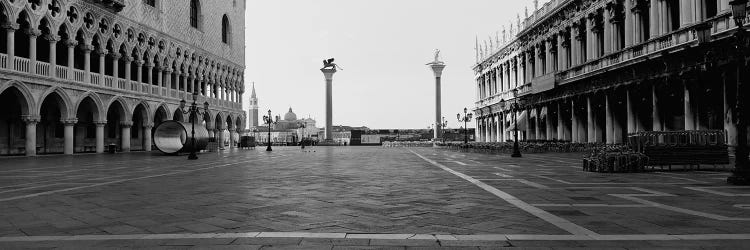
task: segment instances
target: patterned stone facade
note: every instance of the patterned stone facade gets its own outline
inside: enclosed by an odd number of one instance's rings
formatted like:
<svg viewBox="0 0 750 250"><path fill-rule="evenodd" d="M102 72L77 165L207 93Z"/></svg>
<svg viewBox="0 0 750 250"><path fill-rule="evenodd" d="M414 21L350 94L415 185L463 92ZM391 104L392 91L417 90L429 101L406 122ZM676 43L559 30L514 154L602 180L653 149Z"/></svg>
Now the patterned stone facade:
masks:
<svg viewBox="0 0 750 250"><path fill-rule="evenodd" d="M741 73L748 70L745 62L748 57L735 51L737 41L733 37L737 30L746 28L735 26L728 0L552 0L517 18L508 29L498 33L493 41L477 42L475 71L477 140L488 142L512 140L515 124L521 140L559 140L575 142L624 143L629 133L646 131L725 130L729 145L737 145L737 134L733 119ZM700 32L708 32L708 41L699 40Z"/></svg>
<svg viewBox="0 0 750 250"><path fill-rule="evenodd" d="M196 92L198 106L209 105L207 112L202 112L199 119L219 141L233 145L246 124L245 113L242 109L242 96L245 90L243 77L244 65L244 0L194 0L176 1L156 0L155 6L146 5L143 0L125 0L123 8L117 8L105 1L61 0L0 0L1 27L5 30L0 32L0 101L6 108L0 111L0 155L14 154L103 152L105 144L116 144L121 151L138 150L151 150L151 134L153 127L162 121L171 119L189 122L188 110L180 106L182 99L191 105ZM191 2L196 3L198 28L191 27ZM222 42L223 31L229 38L228 42ZM228 25L223 25L222 19L228 20Z"/></svg>

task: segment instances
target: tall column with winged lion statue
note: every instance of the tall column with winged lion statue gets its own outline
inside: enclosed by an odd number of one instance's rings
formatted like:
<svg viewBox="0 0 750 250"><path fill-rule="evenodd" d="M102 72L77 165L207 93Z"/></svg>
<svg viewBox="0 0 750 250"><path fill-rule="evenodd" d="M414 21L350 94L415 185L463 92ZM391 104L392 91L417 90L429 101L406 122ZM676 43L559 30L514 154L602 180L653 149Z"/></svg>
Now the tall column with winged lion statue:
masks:
<svg viewBox="0 0 750 250"><path fill-rule="evenodd" d="M436 102L435 111L435 125L433 141L438 142L442 134L442 129L441 98L441 76L443 70L446 66L444 62L440 61L440 50L436 48L434 55L434 61L427 64L432 70L434 74L435 80L435 98Z"/></svg>
<svg viewBox="0 0 750 250"><path fill-rule="evenodd" d="M326 123L325 136L324 140L323 145L333 143L333 134L332 127L333 129L332 120L332 81L334 73L339 69L344 70L334 63L334 58L333 58L323 60L324 67L320 69L323 73L326 81Z"/></svg>

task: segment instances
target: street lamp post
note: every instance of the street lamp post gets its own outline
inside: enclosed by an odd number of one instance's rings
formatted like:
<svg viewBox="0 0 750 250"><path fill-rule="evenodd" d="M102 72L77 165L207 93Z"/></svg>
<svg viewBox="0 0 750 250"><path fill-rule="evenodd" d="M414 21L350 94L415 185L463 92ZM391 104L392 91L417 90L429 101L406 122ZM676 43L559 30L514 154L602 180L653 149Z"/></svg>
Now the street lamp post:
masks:
<svg viewBox="0 0 750 250"><path fill-rule="evenodd" d="M735 152L736 159L735 166L731 176L726 179L728 183L736 185L746 185L750 184L750 173L748 156L747 133L747 116L744 104L744 100L747 92L744 87L742 74L743 75L745 63L745 57L744 52L746 46L745 37L744 21L747 16L747 4L748 0L733 0L728 3L731 5L733 18L737 27L735 34L737 55L736 82L736 99L734 115L734 121L737 132L737 146Z"/></svg>
<svg viewBox="0 0 750 250"><path fill-rule="evenodd" d="M300 141L301 145L301 149L305 149L305 132L306 124L304 123L298 123L300 129L301 127L302 131L302 136Z"/></svg>
<svg viewBox="0 0 750 250"><path fill-rule="evenodd" d="M444 116L443 118L442 116L442 124L440 124L442 129L441 130L441 134L442 142L445 143L445 129L448 125L448 123Z"/></svg>
<svg viewBox="0 0 750 250"><path fill-rule="evenodd" d="M184 114L189 114L190 119L192 128L191 129L191 151L188 157L189 160L194 160L198 159L196 151L195 128L195 122L201 114L200 109L197 105L198 92L193 92L192 96L193 98L193 102L186 112L185 109L186 102L184 99L180 101L180 111ZM204 112L208 112L209 103L204 101L204 106L203 108Z"/></svg>
<svg viewBox="0 0 750 250"><path fill-rule="evenodd" d="M514 127L513 130L514 138L513 151L511 155L511 157L522 157L522 155L519 148L518 141L518 137L517 116L517 112L520 108L518 103L517 100L517 91L515 90L513 91L514 97L514 102L510 105L509 109L513 114ZM503 108L505 108L506 104L506 100L501 100L499 105Z"/></svg>
<svg viewBox="0 0 750 250"><path fill-rule="evenodd" d="M468 132L467 122L471 120L472 118L472 113L466 113L468 112L467 108L464 108L464 116L462 117L460 113L457 114L457 118L459 122L464 122L464 144L468 144L468 137L467 130Z"/></svg>
<svg viewBox="0 0 750 250"><path fill-rule="evenodd" d="M276 124L278 120L278 117L276 122L275 120L274 122L272 115L271 110L268 110L268 114L266 117L264 114L263 118L264 122L268 125L268 142L267 146L266 151L272 151L271 142L271 126L272 124Z"/></svg>

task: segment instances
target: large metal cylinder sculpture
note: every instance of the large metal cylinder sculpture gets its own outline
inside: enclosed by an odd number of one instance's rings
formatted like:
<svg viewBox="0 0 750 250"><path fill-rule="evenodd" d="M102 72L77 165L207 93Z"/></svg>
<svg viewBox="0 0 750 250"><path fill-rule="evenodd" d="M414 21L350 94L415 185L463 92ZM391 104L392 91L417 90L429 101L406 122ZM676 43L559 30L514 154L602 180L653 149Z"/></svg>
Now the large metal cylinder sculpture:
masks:
<svg viewBox="0 0 750 250"><path fill-rule="evenodd" d="M174 154L182 152L189 152L193 150L192 139L192 124L184 122L172 121L171 120L160 123L156 128L153 134L153 141L158 150L167 154ZM195 150L198 151L206 149L209 137L208 131L203 124L195 124Z"/></svg>

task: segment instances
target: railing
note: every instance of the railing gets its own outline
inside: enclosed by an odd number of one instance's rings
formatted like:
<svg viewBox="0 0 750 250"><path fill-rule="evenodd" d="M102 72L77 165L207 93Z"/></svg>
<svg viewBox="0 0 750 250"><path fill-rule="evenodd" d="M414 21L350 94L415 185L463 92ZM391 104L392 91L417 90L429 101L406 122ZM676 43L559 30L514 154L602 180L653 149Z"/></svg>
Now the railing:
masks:
<svg viewBox="0 0 750 250"><path fill-rule="evenodd" d="M66 66L56 65L55 70L55 75L57 78L64 79L68 79L68 69Z"/></svg>
<svg viewBox="0 0 750 250"><path fill-rule="evenodd" d="M130 80L129 82L130 84L130 90L136 92L141 92L140 87L141 86L139 82Z"/></svg>
<svg viewBox="0 0 750 250"><path fill-rule="evenodd" d="M49 63L37 61L36 64L35 69L35 73L39 75L51 76L50 73L50 65Z"/></svg>
<svg viewBox="0 0 750 250"><path fill-rule="evenodd" d="M93 73L89 75L91 83L97 85L101 85L101 76L98 74L93 74Z"/></svg>
<svg viewBox="0 0 750 250"><path fill-rule="evenodd" d="M5 54L0 54L0 67L5 68L7 68L7 55Z"/></svg>
<svg viewBox="0 0 750 250"><path fill-rule="evenodd" d="M30 71L30 60L26 58L20 57L15 57L14 60L14 70L29 73Z"/></svg>
<svg viewBox="0 0 750 250"><path fill-rule="evenodd" d="M76 69L73 70L74 74L74 80L80 82L84 82L85 78L85 71Z"/></svg>
<svg viewBox="0 0 750 250"><path fill-rule="evenodd" d="M104 79L104 85L105 87L109 87L111 88L113 87L114 79L113 77L107 76L105 74Z"/></svg>
<svg viewBox="0 0 750 250"><path fill-rule="evenodd" d="M150 93L150 86L148 84L144 83L139 83L139 84L141 87L141 92L146 93Z"/></svg>
<svg viewBox="0 0 750 250"><path fill-rule="evenodd" d="M124 79L117 79L117 88L125 90L130 90L128 84L128 80Z"/></svg>
<svg viewBox="0 0 750 250"><path fill-rule="evenodd" d="M154 95L159 95L160 93L160 87L151 86L151 93Z"/></svg>

